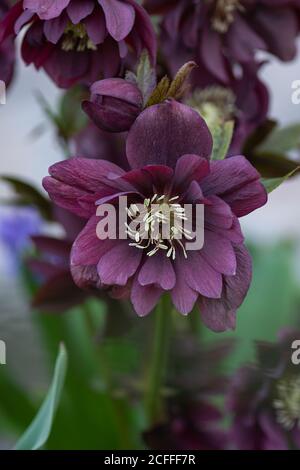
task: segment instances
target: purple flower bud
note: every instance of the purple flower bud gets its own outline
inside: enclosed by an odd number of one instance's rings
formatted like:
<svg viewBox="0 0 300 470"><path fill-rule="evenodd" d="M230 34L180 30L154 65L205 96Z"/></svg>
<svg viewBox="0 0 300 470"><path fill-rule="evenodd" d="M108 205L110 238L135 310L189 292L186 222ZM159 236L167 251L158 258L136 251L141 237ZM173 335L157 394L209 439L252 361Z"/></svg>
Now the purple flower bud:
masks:
<svg viewBox="0 0 300 470"><path fill-rule="evenodd" d="M119 132L128 131L142 110L143 102L142 94L137 86L125 80L118 78L112 78L99 81L93 84L91 88L91 101L83 101L83 109L97 126L104 131Z"/></svg>

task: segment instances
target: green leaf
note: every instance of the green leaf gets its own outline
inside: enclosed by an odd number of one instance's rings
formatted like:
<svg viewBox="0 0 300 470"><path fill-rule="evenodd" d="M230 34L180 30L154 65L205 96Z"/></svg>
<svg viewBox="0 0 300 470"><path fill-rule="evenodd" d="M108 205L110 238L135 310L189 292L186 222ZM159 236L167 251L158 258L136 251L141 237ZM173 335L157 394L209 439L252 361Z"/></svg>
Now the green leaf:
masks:
<svg viewBox="0 0 300 470"><path fill-rule="evenodd" d="M192 61L185 63L177 72L175 77L170 86L168 93L168 98L180 99L183 96L187 89L186 81L192 71L196 66L196 63Z"/></svg>
<svg viewBox="0 0 300 470"><path fill-rule="evenodd" d="M281 129L276 128L269 134L264 142L258 147L257 152L265 152L278 154L285 153L289 151L300 147L300 124L295 124Z"/></svg>
<svg viewBox="0 0 300 470"><path fill-rule="evenodd" d="M144 104L146 104L150 96L156 85L156 75L155 70L152 66L150 62L149 56L147 51L143 51L141 55L139 63L137 69L137 82L138 86L142 93L143 99Z"/></svg>
<svg viewBox="0 0 300 470"><path fill-rule="evenodd" d="M178 100L184 95L188 88L187 79L192 71L196 66L196 62L191 61L184 64L178 71L173 81L172 81L166 76L163 77L158 84L151 94L146 104L147 107L163 102L164 100L172 98Z"/></svg>
<svg viewBox="0 0 300 470"><path fill-rule="evenodd" d="M300 169L300 167L298 167L292 171L288 174L283 177L273 178L264 178L263 177L262 182L266 189L268 193L270 193L276 189L290 177L296 172Z"/></svg>
<svg viewBox="0 0 300 470"><path fill-rule="evenodd" d="M49 200L44 197L38 190L28 183L17 178L7 175L1 175L0 178L3 182L8 183L13 189L16 193L18 197L15 202L16 205L31 205L35 207L41 214L46 220L52 220L52 208Z"/></svg>
<svg viewBox="0 0 300 470"><path fill-rule="evenodd" d="M212 134L213 138L213 145L212 160L223 160L226 156L228 152L232 138L234 126L234 121L228 121L223 124L218 126L214 129L211 129Z"/></svg>
<svg viewBox="0 0 300 470"><path fill-rule="evenodd" d="M50 434L55 414L61 394L65 377L67 365L67 353L63 344L61 344L55 366L53 379L47 395L39 411L34 419L23 435L16 444L15 450L37 450L44 446Z"/></svg>
<svg viewBox="0 0 300 470"><path fill-rule="evenodd" d="M163 102L167 97L169 88L170 88L170 81L168 77L164 76L160 81L157 86L152 93L148 100L146 104L147 107Z"/></svg>

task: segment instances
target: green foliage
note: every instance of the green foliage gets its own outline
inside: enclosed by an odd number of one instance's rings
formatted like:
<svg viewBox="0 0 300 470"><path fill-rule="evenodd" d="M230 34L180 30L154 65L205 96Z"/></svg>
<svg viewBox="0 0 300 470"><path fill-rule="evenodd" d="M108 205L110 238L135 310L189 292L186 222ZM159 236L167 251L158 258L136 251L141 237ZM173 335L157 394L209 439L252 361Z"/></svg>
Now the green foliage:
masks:
<svg viewBox="0 0 300 470"><path fill-rule="evenodd" d="M143 51L137 69L136 77L136 81L137 85L142 93L143 99L143 103L146 104L152 92L156 85L156 74L155 70L152 66L150 61L149 56L147 51Z"/></svg>
<svg viewBox="0 0 300 470"><path fill-rule="evenodd" d="M234 126L234 121L227 121L217 126L213 129L211 129L213 140L213 145L212 160L223 160L226 156L228 152L232 138L233 134Z"/></svg>
<svg viewBox="0 0 300 470"><path fill-rule="evenodd" d="M84 98L88 96L88 91L79 86L75 86L64 93L60 100L57 112L53 111L50 105L42 95L38 95L38 100L42 108L56 129L59 137L65 142L66 142L86 126L87 122L87 118L81 107L81 103Z"/></svg>
<svg viewBox="0 0 300 470"><path fill-rule="evenodd" d="M262 179L262 182L266 189L268 193L270 193L276 189L283 183L289 179L290 177L294 175L294 173L298 171L300 167L298 167L285 176L280 178L276 178Z"/></svg>
<svg viewBox="0 0 300 470"><path fill-rule="evenodd" d="M296 124L281 128L275 128L259 146L257 150L262 153L268 153L281 154L299 148L300 150L300 124Z"/></svg>
<svg viewBox="0 0 300 470"><path fill-rule="evenodd" d="M60 399L65 378L67 366L67 353L63 344L61 344L58 356L56 361L53 379L47 395L38 413L23 435L18 441L15 447L15 450L37 450L43 447L47 441L50 434L57 407Z"/></svg>
<svg viewBox="0 0 300 470"><path fill-rule="evenodd" d="M172 98L178 100L186 93L187 89L187 79L192 71L196 66L195 62L190 61L185 64L180 68L175 77L173 81L172 81L166 76L163 77L155 89L154 89L147 102L146 105L148 107L152 105L158 104L166 100Z"/></svg>
<svg viewBox="0 0 300 470"><path fill-rule="evenodd" d="M47 220L52 220L52 208L49 200L42 195L37 189L27 182L15 177L6 175L1 175L0 180L10 185L16 194L16 196L13 200L5 201L6 204L26 206L33 206L40 212L41 216Z"/></svg>

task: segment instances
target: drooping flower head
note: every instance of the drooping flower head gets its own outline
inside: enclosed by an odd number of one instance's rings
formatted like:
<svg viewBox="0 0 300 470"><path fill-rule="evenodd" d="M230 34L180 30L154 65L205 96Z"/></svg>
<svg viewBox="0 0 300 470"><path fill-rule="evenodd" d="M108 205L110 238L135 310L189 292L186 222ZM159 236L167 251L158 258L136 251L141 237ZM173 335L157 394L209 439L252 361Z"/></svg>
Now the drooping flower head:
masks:
<svg viewBox="0 0 300 470"><path fill-rule="evenodd" d="M163 43L170 42L174 44L173 55L188 54L184 61L193 59L205 68L224 84L230 81L231 72L235 64L244 64L253 62L257 51L266 51L276 56L283 61L289 61L293 59L296 53L296 38L299 32L299 0L201 0L196 2L192 0L145 0L144 4L149 13L163 13L163 33Z"/></svg>
<svg viewBox="0 0 300 470"><path fill-rule="evenodd" d="M10 11L0 25L0 41L11 35L17 35L25 25L29 25L22 44L22 57L26 64L34 64L37 69L43 68L59 87L67 88L76 83L90 84L102 77L110 77L118 75L124 58L132 51L137 57L143 49L147 49L154 63L156 54L156 40L150 20L143 8L134 0L66 0L56 1L34 0L21 0Z"/></svg>
<svg viewBox="0 0 300 470"><path fill-rule="evenodd" d="M277 344L257 342L258 365L242 367L236 374L229 389L227 404L229 409L234 415L231 436L235 446L241 450L286 450L300 446L300 379L299 366L292 362L292 355L297 353L292 344L297 340L299 349L300 333L296 330L283 330L279 336L279 340Z"/></svg>
<svg viewBox="0 0 300 470"><path fill-rule="evenodd" d="M188 314L198 303L204 323L217 332L235 327L235 312L244 299L251 281L251 259L245 247L238 219L267 203L267 195L256 171L242 155L221 161L210 161L212 138L207 126L199 114L190 108L173 100L168 100L162 104L151 106L141 113L129 131L126 144L127 157L131 170L127 171L107 161L75 158L53 165L49 171L51 176L44 179L43 185L55 203L87 219L87 224L72 246L71 269L83 266L96 270L101 285L110 286L129 294L136 312L140 315L146 315L152 310L163 293L170 292L174 306L183 314ZM97 236L97 227L101 218L95 214L101 206L108 203L115 206L117 214L127 215L128 237L115 236L104 239ZM196 210L200 206L204 208L204 246L200 249L187 251L187 244L192 236L187 230L182 230L181 221L190 218L189 222L194 225L194 215L186 214L185 203ZM168 229L168 233L162 230L154 231L152 223L162 218ZM141 218L145 221L144 232L132 229L132 223ZM120 196L127 195L128 205L124 208L120 202ZM84 286L85 278L81 277L79 285Z"/></svg>
<svg viewBox="0 0 300 470"><path fill-rule="evenodd" d="M5 83L6 87L9 85L13 76L15 60L15 50L12 38L6 38L0 45L0 79ZM0 0L0 22L6 14L8 10L8 6L5 0Z"/></svg>

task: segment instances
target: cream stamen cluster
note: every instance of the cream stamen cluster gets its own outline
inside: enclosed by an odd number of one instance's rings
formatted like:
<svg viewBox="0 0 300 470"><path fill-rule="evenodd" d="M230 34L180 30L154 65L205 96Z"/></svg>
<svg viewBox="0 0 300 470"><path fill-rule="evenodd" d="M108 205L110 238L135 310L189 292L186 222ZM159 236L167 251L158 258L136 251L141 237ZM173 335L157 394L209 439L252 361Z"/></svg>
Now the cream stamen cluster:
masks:
<svg viewBox="0 0 300 470"><path fill-rule="evenodd" d="M235 11L238 10L242 11L243 9L241 4L241 0L215 0L215 8L212 20L213 29L219 33L223 34L227 32L229 28L229 26L233 23Z"/></svg>
<svg viewBox="0 0 300 470"><path fill-rule="evenodd" d="M131 222L126 224L126 232L134 242L129 245L144 250L148 250L147 255L151 257L156 254L159 250L164 250L167 257L175 260L176 256L176 250L178 245L183 252L186 259L187 257L186 250L182 241L183 238L192 239L190 231L183 227L185 221L187 221L185 208L178 203L179 195L169 198L165 195L154 194L153 198L145 199L143 204L131 204L127 210L127 214Z"/></svg>
<svg viewBox="0 0 300 470"><path fill-rule="evenodd" d="M276 411L278 421L286 430L290 430L296 425L300 426L300 377L294 377L289 379L285 379L279 382L277 386L277 398L274 400L273 405Z"/></svg>
<svg viewBox="0 0 300 470"><path fill-rule="evenodd" d="M79 52L83 52L86 50L91 50L95 51L97 48L88 36L84 25L80 23L76 25L69 23L66 28L64 32L63 42L61 46L64 51L71 51L75 50Z"/></svg>

